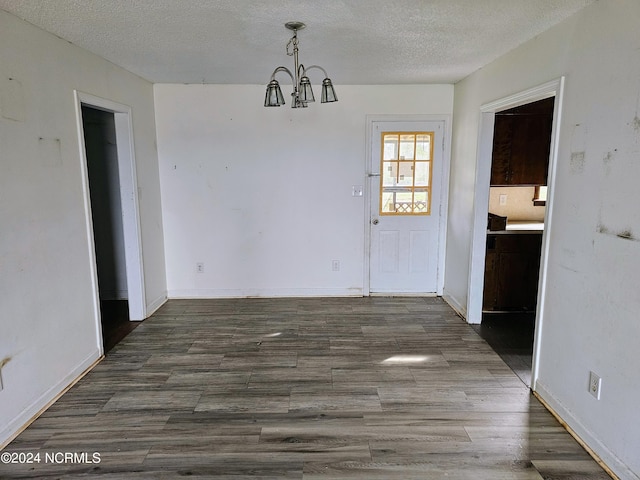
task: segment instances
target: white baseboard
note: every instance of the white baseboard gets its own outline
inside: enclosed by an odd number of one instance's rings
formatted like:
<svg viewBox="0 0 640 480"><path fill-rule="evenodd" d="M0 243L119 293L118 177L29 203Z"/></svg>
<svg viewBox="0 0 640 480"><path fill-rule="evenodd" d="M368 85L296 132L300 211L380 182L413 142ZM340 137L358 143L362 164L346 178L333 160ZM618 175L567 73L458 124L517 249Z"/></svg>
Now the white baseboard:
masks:
<svg viewBox="0 0 640 480"><path fill-rule="evenodd" d="M465 307L455 298L447 294L443 294L442 298L453 310L460 316L467 321L467 312Z"/></svg>
<svg viewBox="0 0 640 480"><path fill-rule="evenodd" d="M640 480L639 476L633 472L614 454L587 428L567 410L561 402L552 395L542 382L538 379L535 393L551 411L564 425L572 436L574 436L605 469L610 471L621 480Z"/></svg>
<svg viewBox="0 0 640 480"><path fill-rule="evenodd" d="M96 350L76 366L72 371L46 391L19 414L5 427L0 431L0 451L35 420L64 393L89 371L101 358L100 352Z"/></svg>
<svg viewBox="0 0 640 480"><path fill-rule="evenodd" d="M437 293L431 292L408 292L400 291L396 292L391 291L387 292L370 292L369 296L376 297L426 297L433 298L438 296Z"/></svg>
<svg viewBox="0 0 640 480"><path fill-rule="evenodd" d="M163 292L160 296L155 299L146 306L146 317L149 317L165 303L168 299L167 292Z"/></svg>
<svg viewBox="0 0 640 480"><path fill-rule="evenodd" d="M345 289L309 289L305 288L297 289L292 289L284 288L282 289L227 289L169 290L167 295L171 299L187 299L210 298L247 298L262 297L266 298L279 297L330 297L334 296L347 297L355 297L362 296L363 292L361 288Z"/></svg>

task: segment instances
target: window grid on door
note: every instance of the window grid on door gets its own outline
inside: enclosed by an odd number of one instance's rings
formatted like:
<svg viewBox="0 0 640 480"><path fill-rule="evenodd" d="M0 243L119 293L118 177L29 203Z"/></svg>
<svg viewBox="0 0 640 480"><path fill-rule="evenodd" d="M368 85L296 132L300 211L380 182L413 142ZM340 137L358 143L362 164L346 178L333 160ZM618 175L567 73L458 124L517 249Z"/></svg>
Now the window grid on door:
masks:
<svg viewBox="0 0 640 480"><path fill-rule="evenodd" d="M379 211L380 215L431 215L431 190L434 132L382 132L381 135L380 194Z"/></svg>

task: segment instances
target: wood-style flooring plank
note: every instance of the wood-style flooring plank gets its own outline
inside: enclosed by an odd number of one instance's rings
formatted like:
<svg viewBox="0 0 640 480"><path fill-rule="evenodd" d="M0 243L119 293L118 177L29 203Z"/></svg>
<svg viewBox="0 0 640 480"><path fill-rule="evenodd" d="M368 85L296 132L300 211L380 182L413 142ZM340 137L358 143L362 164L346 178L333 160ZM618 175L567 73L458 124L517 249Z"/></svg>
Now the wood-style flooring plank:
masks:
<svg viewBox="0 0 640 480"><path fill-rule="evenodd" d="M99 454L101 462L44 462L28 465L0 464L0 478L169 480L178 478L232 480L342 479L427 480L602 480L609 477L528 390L526 386L483 339L439 298L360 298L220 299L169 301L107 353L104 359L7 447L6 452L48 455L64 452Z"/></svg>

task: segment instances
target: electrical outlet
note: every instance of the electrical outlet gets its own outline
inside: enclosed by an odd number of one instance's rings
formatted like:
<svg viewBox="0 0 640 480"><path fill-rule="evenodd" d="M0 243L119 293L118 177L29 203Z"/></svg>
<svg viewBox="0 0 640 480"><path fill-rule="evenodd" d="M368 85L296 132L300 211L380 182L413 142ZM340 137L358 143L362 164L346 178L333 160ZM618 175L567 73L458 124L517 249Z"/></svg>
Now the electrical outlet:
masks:
<svg viewBox="0 0 640 480"><path fill-rule="evenodd" d="M199 262L197 263L196 264L196 272L199 273L204 273L204 264L203 262Z"/></svg>
<svg viewBox="0 0 640 480"><path fill-rule="evenodd" d="M499 197L499 205L503 206L507 205L507 194L500 194Z"/></svg>
<svg viewBox="0 0 640 480"><path fill-rule="evenodd" d="M340 269L340 264L339 260L333 260L332 263L332 271L339 271Z"/></svg>
<svg viewBox="0 0 640 480"><path fill-rule="evenodd" d="M352 187L352 196L356 197L363 196L363 187L360 185L355 185L353 186Z"/></svg>
<svg viewBox="0 0 640 480"><path fill-rule="evenodd" d="M589 379L589 392L598 400L600 400L602 380L598 375L591 371Z"/></svg>

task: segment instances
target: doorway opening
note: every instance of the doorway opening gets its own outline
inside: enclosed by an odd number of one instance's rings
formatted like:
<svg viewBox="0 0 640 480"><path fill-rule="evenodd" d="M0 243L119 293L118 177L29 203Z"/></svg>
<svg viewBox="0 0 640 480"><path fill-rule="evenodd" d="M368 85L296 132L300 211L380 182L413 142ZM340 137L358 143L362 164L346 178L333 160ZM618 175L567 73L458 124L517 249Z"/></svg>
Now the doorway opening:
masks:
<svg viewBox="0 0 640 480"><path fill-rule="evenodd" d="M84 182L87 229L91 250L94 291L94 305L97 346L101 353L108 351L138 325L132 320L143 320L146 315L135 170L129 108L103 99L76 92L78 127Z"/></svg>
<svg viewBox="0 0 640 480"><path fill-rule="evenodd" d="M495 113L494 123L488 221L481 325L475 329L494 349L526 385L530 386L539 272L546 202L540 192L547 190L548 170L555 97L550 97Z"/></svg>
<svg viewBox="0 0 640 480"><path fill-rule="evenodd" d="M537 367L543 323L546 280L546 265L549 247L549 231L552 227L554 179L557 160L557 133L560 119L564 79L559 79L483 106L481 110L480 136L477 166L473 238L467 314L467 320L494 348L530 388L535 391L537 375Z"/></svg>
<svg viewBox="0 0 640 480"><path fill-rule="evenodd" d="M136 324L129 322L129 312L122 212L114 113L82 105L82 116L89 186L89 191L100 305L102 338L105 353L111 350Z"/></svg>

